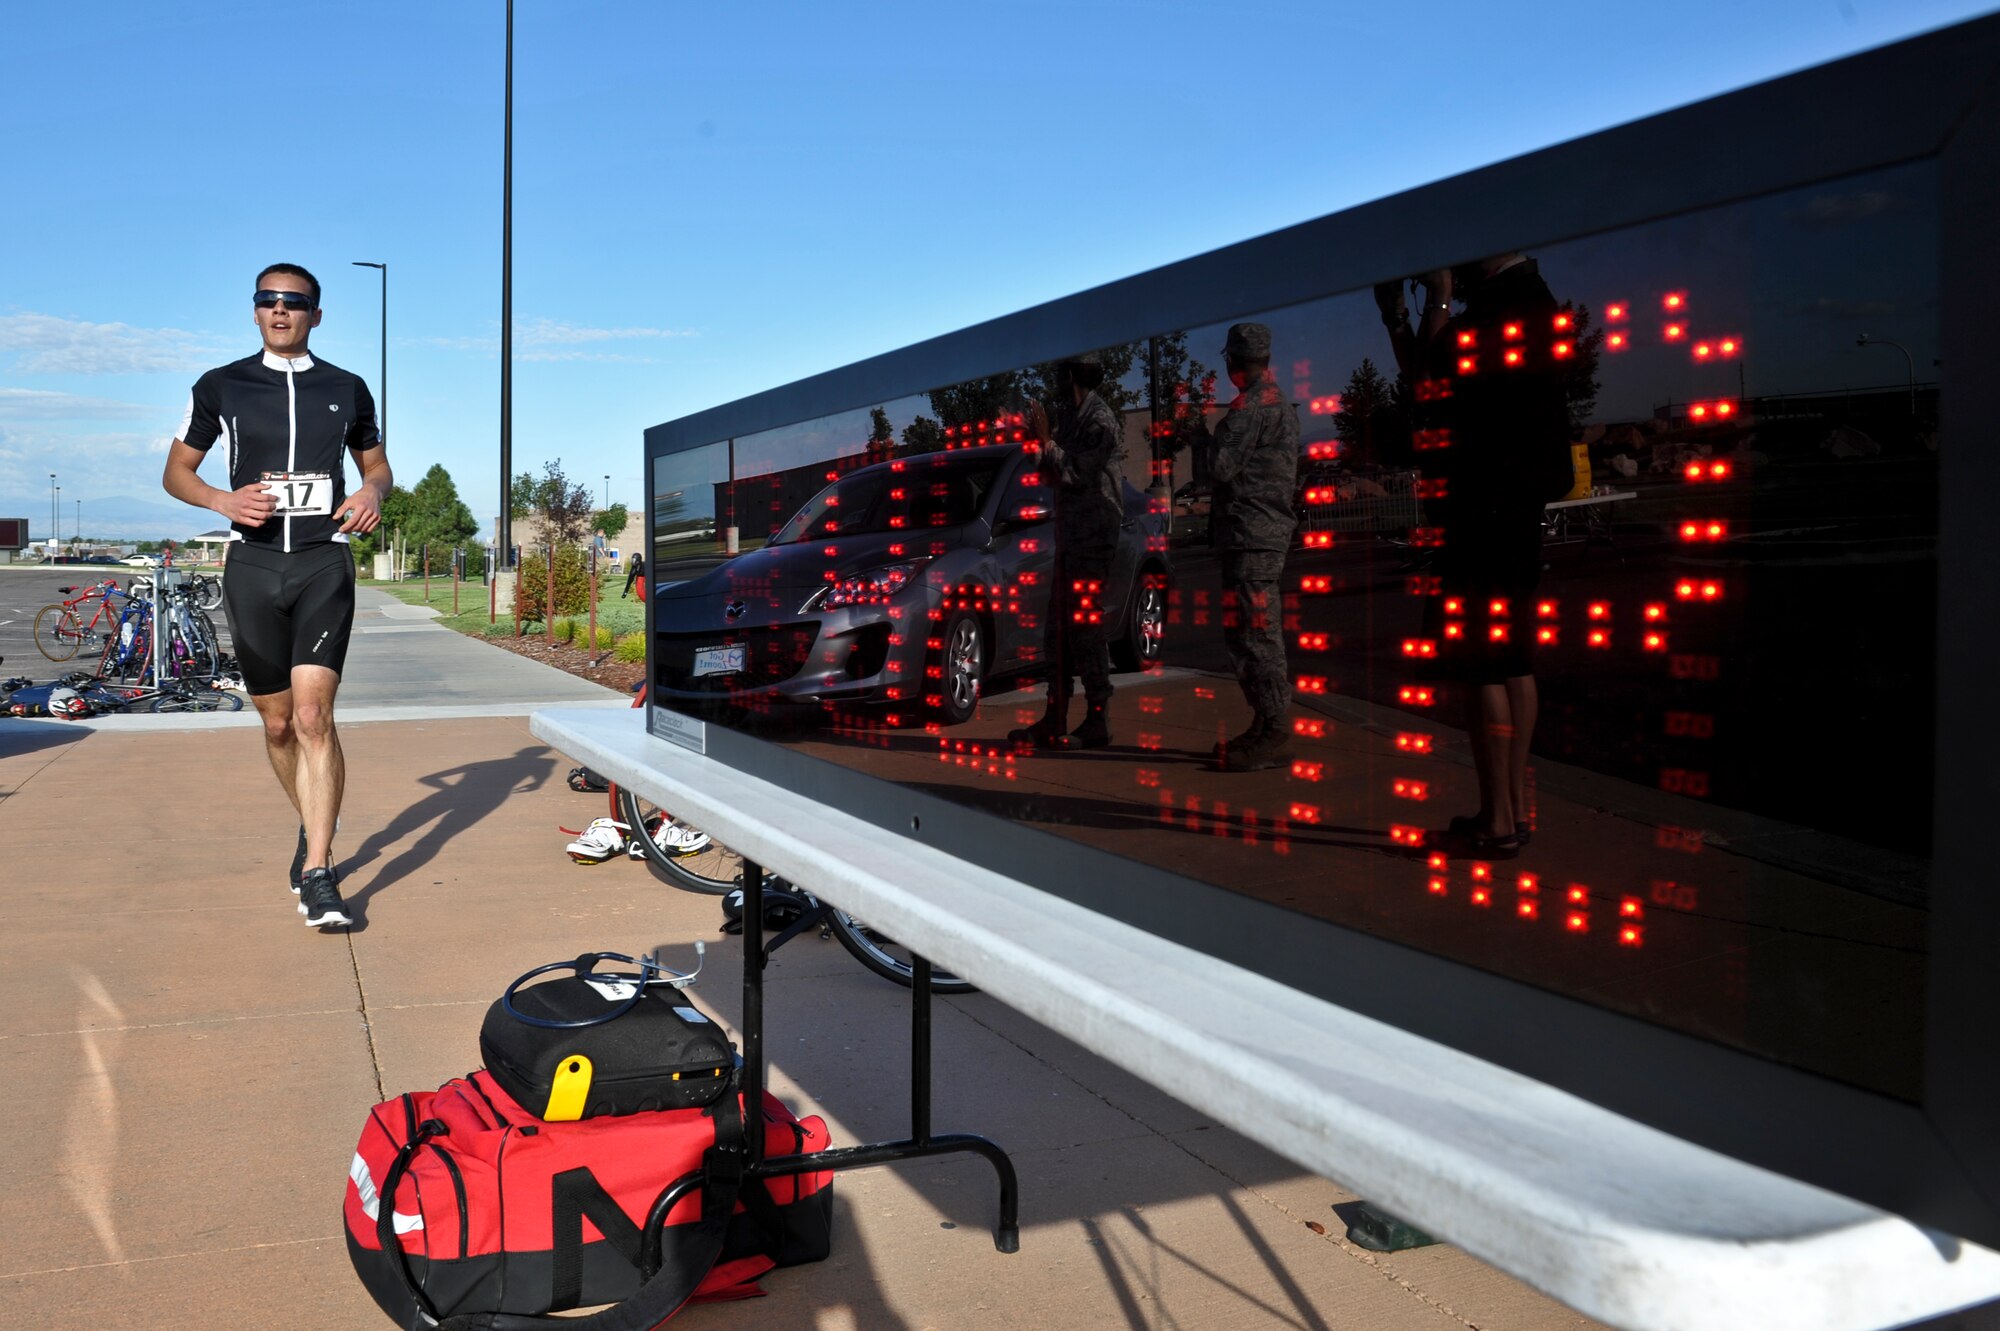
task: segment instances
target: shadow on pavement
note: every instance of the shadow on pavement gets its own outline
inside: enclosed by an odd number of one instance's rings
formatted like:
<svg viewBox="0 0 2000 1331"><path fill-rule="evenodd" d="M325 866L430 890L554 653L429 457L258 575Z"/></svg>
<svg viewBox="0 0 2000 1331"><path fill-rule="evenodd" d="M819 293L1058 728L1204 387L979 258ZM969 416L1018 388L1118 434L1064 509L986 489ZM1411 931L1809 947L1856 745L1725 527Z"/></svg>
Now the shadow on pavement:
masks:
<svg viewBox="0 0 2000 1331"><path fill-rule="evenodd" d="M447 843L498 810L509 796L536 790L546 783L557 761L549 749L533 744L509 757L465 764L419 777L419 782L433 790L368 838L345 863L344 872L350 879L382 857L390 847L423 828L421 837L375 871L368 883L347 900L358 916L352 930L366 930L365 908L374 895L430 864Z"/></svg>
<svg viewBox="0 0 2000 1331"><path fill-rule="evenodd" d="M90 733L88 729L60 721L42 721L16 718L0 721L0 758L16 757L58 745L75 742Z"/></svg>

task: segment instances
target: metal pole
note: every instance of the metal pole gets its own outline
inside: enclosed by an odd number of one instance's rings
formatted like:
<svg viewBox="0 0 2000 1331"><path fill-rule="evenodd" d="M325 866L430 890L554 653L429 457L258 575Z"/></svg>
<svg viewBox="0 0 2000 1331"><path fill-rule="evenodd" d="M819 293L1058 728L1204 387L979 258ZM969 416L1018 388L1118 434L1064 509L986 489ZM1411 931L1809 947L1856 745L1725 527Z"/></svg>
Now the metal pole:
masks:
<svg viewBox="0 0 2000 1331"><path fill-rule="evenodd" d="M506 1L504 125L503 138L503 218L502 263L500 449L500 508L497 523L497 554L504 568L511 556L511 221L513 0Z"/></svg>
<svg viewBox="0 0 2000 1331"><path fill-rule="evenodd" d="M59 534L57 530L58 523L57 519L59 487L55 484L56 478L56 473L50 473L51 489L51 509L50 558L53 559L55 552L59 546Z"/></svg>
<svg viewBox="0 0 2000 1331"><path fill-rule="evenodd" d="M547 594L545 606L545 632L548 645L553 648L555 642L554 627L554 600L556 545L552 538L547 547Z"/></svg>
<svg viewBox="0 0 2000 1331"><path fill-rule="evenodd" d="M380 392L377 407L378 440L386 444L386 411L387 395L386 372L387 363L386 342L387 262L351 261L352 265L380 269L381 279L380 303L381 327L379 343L380 367L378 382Z"/></svg>
<svg viewBox="0 0 2000 1331"><path fill-rule="evenodd" d="M596 664L597 639L596 641L598 577L596 548L593 544L589 554L589 612L587 658L593 668Z"/></svg>

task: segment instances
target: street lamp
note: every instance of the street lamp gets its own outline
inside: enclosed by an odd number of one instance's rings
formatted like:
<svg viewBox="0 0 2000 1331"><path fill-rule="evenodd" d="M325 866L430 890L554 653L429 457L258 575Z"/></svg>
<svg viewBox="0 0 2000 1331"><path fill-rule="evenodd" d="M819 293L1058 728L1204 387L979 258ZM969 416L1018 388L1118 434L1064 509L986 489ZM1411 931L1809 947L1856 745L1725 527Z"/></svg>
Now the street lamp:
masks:
<svg viewBox="0 0 2000 1331"><path fill-rule="evenodd" d="M80 550L80 510L81 500L75 500L76 510L76 524L73 534L73 542Z"/></svg>
<svg viewBox="0 0 2000 1331"><path fill-rule="evenodd" d="M57 521L59 488L56 484L56 473L48 473L51 484L51 541L50 552L52 558L59 543L59 532L57 528Z"/></svg>
<svg viewBox="0 0 2000 1331"><path fill-rule="evenodd" d="M353 266L361 266L381 270L381 296L380 373L379 377L380 399L377 406L378 439L386 444L386 406L387 396L386 373L386 328L387 262L351 261Z"/></svg>
<svg viewBox="0 0 2000 1331"><path fill-rule="evenodd" d="M56 504L53 510L58 516L51 540L51 558L53 559L59 555L60 543L59 520L59 499L61 488L58 484L55 488Z"/></svg>
<svg viewBox="0 0 2000 1331"><path fill-rule="evenodd" d="M1913 418L1917 415L1916 396L1916 388L1914 376L1914 361L1906 347L1892 340L1876 337L1863 333L1857 337L1856 343L1857 347L1865 347L1871 345L1891 346L1905 355L1908 378L1910 413Z"/></svg>
<svg viewBox="0 0 2000 1331"><path fill-rule="evenodd" d="M604 507L609 509L609 477L607 473L604 477L605 490Z"/></svg>

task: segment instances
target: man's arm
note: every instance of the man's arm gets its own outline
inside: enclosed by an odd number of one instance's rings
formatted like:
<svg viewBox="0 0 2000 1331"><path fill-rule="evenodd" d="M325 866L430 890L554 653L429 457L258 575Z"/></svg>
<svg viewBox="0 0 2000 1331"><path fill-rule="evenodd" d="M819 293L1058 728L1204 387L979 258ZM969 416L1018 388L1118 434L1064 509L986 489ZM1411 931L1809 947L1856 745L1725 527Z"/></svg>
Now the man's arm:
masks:
<svg viewBox="0 0 2000 1331"><path fill-rule="evenodd" d="M253 482L235 491L218 489L202 481L196 472L206 453L176 437L171 446L161 481L166 492L185 503L216 512L234 524L250 528L260 527L275 509L275 499L261 482Z"/></svg>
<svg viewBox="0 0 2000 1331"><path fill-rule="evenodd" d="M338 530L343 533L366 534L379 526L381 506L393 484L393 476L386 458L386 449L379 444L365 450L350 450L362 476L361 485L343 501L341 512L343 520Z"/></svg>

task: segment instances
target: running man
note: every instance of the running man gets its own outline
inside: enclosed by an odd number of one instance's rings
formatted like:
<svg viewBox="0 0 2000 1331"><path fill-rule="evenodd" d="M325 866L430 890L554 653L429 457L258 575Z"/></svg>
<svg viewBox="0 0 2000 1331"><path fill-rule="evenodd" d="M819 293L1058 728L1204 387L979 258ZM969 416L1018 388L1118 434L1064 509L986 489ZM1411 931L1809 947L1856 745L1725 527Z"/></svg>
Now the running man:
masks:
<svg viewBox="0 0 2000 1331"><path fill-rule="evenodd" d="M361 378L310 356L307 340L322 318L319 281L297 264L274 264L258 274L252 310L264 344L260 353L206 372L196 383L165 467L162 485L177 500L221 514L234 528L223 587L227 618L246 686L262 719L268 757L301 822L290 882L309 927L352 924L338 889L331 846L343 793L346 770L332 715L354 612L354 568L348 537L374 530L392 481L371 395ZM211 487L196 472L218 438L226 442L227 490ZM343 448L352 453L363 481L351 495L345 488Z"/></svg>

